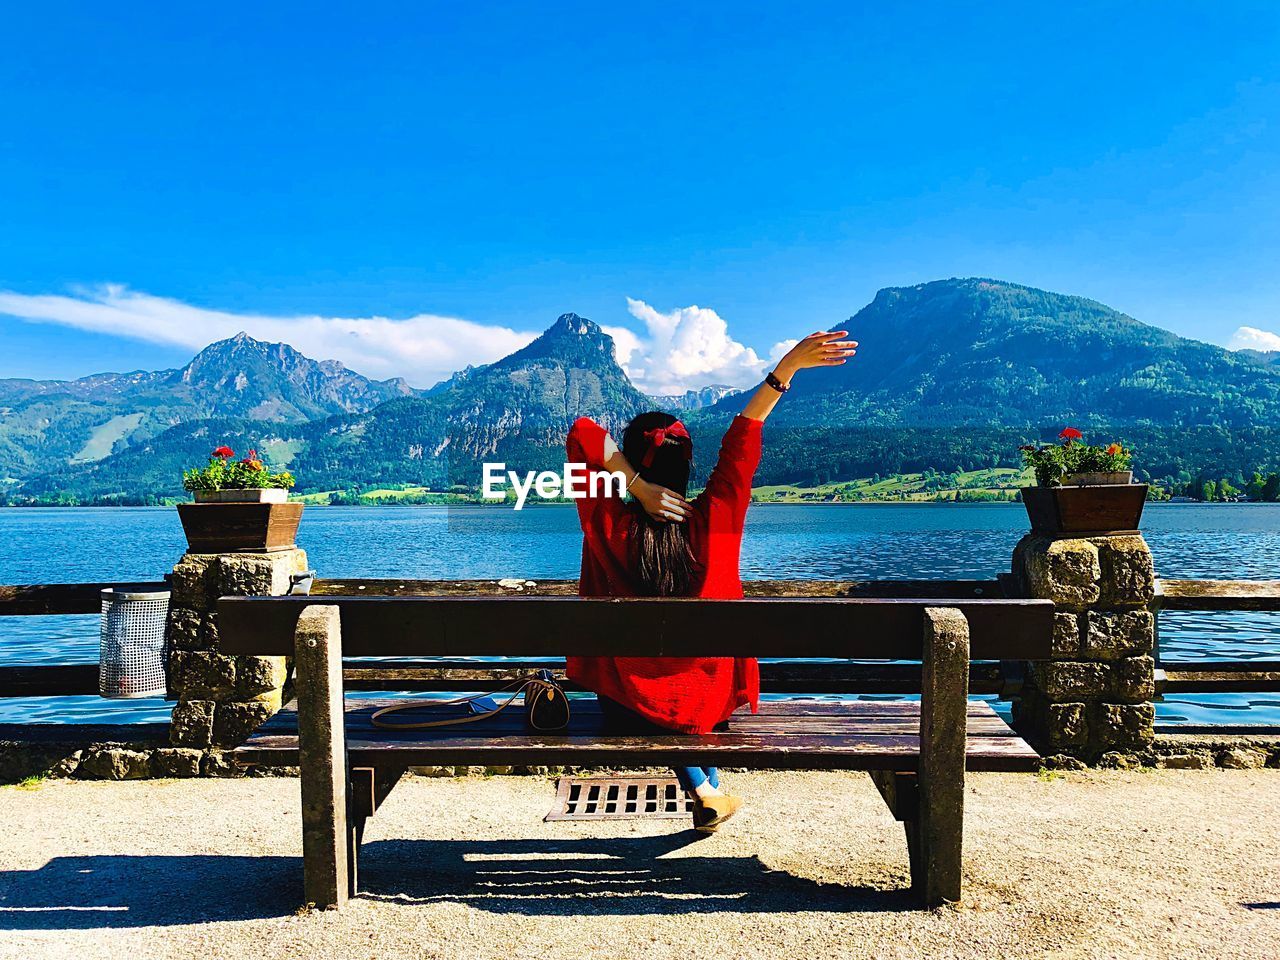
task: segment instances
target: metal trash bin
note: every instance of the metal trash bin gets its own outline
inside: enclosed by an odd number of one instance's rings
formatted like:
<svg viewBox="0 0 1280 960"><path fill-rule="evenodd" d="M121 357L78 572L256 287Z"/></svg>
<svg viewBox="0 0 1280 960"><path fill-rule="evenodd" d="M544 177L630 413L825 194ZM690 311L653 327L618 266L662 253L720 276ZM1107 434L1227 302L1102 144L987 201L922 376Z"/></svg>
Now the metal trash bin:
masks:
<svg viewBox="0 0 1280 960"><path fill-rule="evenodd" d="M170 596L170 591L135 591L123 587L103 589L100 636L99 691L101 697L111 699L153 698L166 696L166 666L165 629Z"/></svg>

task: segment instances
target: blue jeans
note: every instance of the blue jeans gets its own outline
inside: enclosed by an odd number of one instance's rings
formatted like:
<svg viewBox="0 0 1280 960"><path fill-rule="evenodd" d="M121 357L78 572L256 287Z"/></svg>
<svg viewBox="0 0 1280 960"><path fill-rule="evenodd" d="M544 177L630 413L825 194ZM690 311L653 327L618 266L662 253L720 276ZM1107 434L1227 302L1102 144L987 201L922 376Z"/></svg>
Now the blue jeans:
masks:
<svg viewBox="0 0 1280 960"><path fill-rule="evenodd" d="M606 728L621 733L652 733L657 732L670 734L678 732L660 726L625 706L603 695L597 695ZM705 783L710 783L711 787L719 788L718 770L714 767L674 767L674 772L683 789L691 793Z"/></svg>

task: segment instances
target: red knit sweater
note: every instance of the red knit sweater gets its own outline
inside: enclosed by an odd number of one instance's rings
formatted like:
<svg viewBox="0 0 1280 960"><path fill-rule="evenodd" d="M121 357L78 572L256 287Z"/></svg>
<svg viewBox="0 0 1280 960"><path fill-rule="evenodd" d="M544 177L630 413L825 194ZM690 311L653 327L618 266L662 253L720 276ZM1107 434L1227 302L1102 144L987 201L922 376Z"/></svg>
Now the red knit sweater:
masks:
<svg viewBox="0 0 1280 960"><path fill-rule="evenodd" d="M743 704L758 707L759 675L755 658L663 657L569 657L568 678L634 710L659 725L686 733L707 733ZM734 599L743 597L739 568L740 547L752 480L761 456L761 421L737 416L723 438L719 458L705 489L693 502L693 515L687 521L690 545L702 571L691 597ZM635 597L630 557L632 514L619 497L587 497L577 501L584 538L579 594L586 597ZM585 464L588 470L603 470L604 429L587 417L575 421L566 442L568 462Z"/></svg>

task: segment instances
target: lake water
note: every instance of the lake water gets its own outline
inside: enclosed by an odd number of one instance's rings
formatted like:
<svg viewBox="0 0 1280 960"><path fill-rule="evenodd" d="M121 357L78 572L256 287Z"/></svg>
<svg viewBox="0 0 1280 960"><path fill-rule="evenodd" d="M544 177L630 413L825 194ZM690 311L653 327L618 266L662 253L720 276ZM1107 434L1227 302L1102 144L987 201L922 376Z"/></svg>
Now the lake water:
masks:
<svg viewBox="0 0 1280 960"><path fill-rule="evenodd" d="M860 504L856 505L754 505L749 514L742 561L744 579L987 579L1009 570L1012 548L1026 529L1026 514L1018 504ZM582 546L572 508L547 506L526 509L390 506L308 508L298 538L321 577L448 579L521 577L531 579L575 578ZM0 584L160 580L182 553L185 541L173 509L0 509ZM1160 575L1172 578L1280 579L1280 504L1152 504L1144 514L1143 527ZM1161 656L1166 660L1280 658L1280 613L1166 613L1161 618ZM97 617L0 618L0 664L96 662ZM107 701L87 697L0 700L0 722L45 721L113 722L167 719L168 706L158 701ZM1280 694L1178 695L1157 705L1160 723L1280 723Z"/></svg>

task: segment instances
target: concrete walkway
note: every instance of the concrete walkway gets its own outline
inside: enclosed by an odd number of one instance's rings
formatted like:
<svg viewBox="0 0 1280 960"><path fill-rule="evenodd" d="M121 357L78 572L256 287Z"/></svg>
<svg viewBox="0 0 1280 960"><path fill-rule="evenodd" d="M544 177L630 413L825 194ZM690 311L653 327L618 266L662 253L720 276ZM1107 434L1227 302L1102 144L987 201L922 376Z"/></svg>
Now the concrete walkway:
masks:
<svg viewBox="0 0 1280 960"><path fill-rule="evenodd" d="M678 821L543 824L553 793L548 780L529 778L405 781L368 827L362 873L364 894L341 915L301 913L297 781L46 782L34 788L0 787L0 957L375 958L664 958L968 957L1280 958L1280 770L1081 773L1055 776L975 775L968 781L967 900L956 908L916 912L903 892L907 874L903 839L865 775L737 774L730 785L749 800L745 812L719 835L699 840Z"/></svg>

